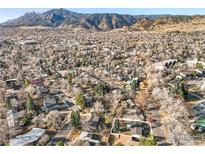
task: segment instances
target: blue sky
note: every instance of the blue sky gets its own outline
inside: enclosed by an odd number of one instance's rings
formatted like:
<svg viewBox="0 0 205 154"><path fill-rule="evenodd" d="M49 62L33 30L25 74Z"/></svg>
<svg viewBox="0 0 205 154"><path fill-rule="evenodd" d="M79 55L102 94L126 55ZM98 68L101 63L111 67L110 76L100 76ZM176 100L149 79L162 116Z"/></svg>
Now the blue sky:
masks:
<svg viewBox="0 0 205 154"><path fill-rule="evenodd" d="M68 7L68 10L81 13L114 13L125 14L140 15L144 15L163 14L182 15L194 15L196 14L205 15L205 7L204 9L200 8L103 8L75 8L69 9ZM43 12L48 10L50 9L42 8L18 8L14 9L16 8L9 9L11 8L0 8L0 23L12 19L14 19L26 13L27 12L33 12L31 11L39 12Z"/></svg>

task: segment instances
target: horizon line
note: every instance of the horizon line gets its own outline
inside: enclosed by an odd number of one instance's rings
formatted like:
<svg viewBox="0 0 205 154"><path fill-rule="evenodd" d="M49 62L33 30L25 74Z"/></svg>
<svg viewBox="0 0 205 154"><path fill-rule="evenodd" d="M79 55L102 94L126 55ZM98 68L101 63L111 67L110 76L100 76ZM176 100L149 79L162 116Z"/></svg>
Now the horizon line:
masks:
<svg viewBox="0 0 205 154"><path fill-rule="evenodd" d="M47 11L54 9L65 9L76 13L89 14L101 14L105 13L116 14L133 15L146 16L157 15L183 16L196 16L205 15L205 9L203 8L0 8L0 23L15 19L22 16L27 13L31 13L34 12L40 14Z"/></svg>

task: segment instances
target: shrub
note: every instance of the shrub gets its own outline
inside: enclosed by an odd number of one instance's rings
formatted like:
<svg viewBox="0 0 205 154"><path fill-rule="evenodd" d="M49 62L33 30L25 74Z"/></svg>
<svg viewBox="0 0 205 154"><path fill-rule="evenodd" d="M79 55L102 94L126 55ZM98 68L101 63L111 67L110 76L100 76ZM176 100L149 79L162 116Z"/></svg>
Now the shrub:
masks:
<svg viewBox="0 0 205 154"><path fill-rule="evenodd" d="M196 66L194 66L198 69L203 69L203 67L202 63L196 63Z"/></svg>
<svg viewBox="0 0 205 154"><path fill-rule="evenodd" d="M56 144L56 146L64 146L64 145L63 141L58 141Z"/></svg>
<svg viewBox="0 0 205 154"><path fill-rule="evenodd" d="M143 146L153 146L157 145L157 144L152 133L150 133L148 137L149 138L141 138L139 142L140 145Z"/></svg>

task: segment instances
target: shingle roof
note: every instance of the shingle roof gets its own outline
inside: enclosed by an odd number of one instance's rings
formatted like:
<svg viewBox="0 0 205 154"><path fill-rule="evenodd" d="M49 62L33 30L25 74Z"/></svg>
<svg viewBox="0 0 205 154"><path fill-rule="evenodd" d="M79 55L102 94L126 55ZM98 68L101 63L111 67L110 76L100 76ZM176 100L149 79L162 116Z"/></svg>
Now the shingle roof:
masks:
<svg viewBox="0 0 205 154"><path fill-rule="evenodd" d="M25 134L17 136L14 138L10 140L10 145L13 146L22 146L30 144L36 141L45 133L45 129L37 128L33 128L31 131Z"/></svg>

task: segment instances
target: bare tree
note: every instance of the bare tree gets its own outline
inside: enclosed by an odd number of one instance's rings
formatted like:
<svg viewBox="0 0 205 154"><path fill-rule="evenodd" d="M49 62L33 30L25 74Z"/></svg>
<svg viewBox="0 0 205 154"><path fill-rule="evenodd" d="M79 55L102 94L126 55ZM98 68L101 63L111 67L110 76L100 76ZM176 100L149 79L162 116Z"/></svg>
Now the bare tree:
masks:
<svg viewBox="0 0 205 154"><path fill-rule="evenodd" d="M180 123L176 121L172 121L174 120L170 121L168 122L170 123L164 124L168 126L166 127L168 132L167 139L168 142L173 144L174 145L193 145L194 143L194 142L190 134L186 131L185 130L186 128Z"/></svg>
<svg viewBox="0 0 205 154"><path fill-rule="evenodd" d="M172 96L169 92L169 90L164 87L163 88L155 87L152 92L152 96L157 100L159 101L160 105L161 106L160 111L165 113L166 117L163 118L164 123L167 131L167 138L168 142L173 144L176 145L193 145L194 141L193 139L186 129L185 125L184 127L183 125L183 121L181 120L188 119L189 112L188 111L184 105L184 103L182 99L177 99Z"/></svg>
<svg viewBox="0 0 205 154"><path fill-rule="evenodd" d="M103 102L97 101L94 103L94 108L97 113L103 112L104 111L104 107L102 103Z"/></svg>
<svg viewBox="0 0 205 154"><path fill-rule="evenodd" d="M43 146L47 144L45 143L49 143L47 142L50 140L48 135L46 134L44 134L38 141L37 146Z"/></svg>
<svg viewBox="0 0 205 154"><path fill-rule="evenodd" d="M63 123L63 118L59 111L50 111L46 118L47 120L46 119L47 123L47 127L49 127L53 128L57 130L60 129Z"/></svg>
<svg viewBox="0 0 205 154"><path fill-rule="evenodd" d="M8 142L9 134L7 123L7 121L5 120L1 120L0 118L0 145L2 145Z"/></svg>

